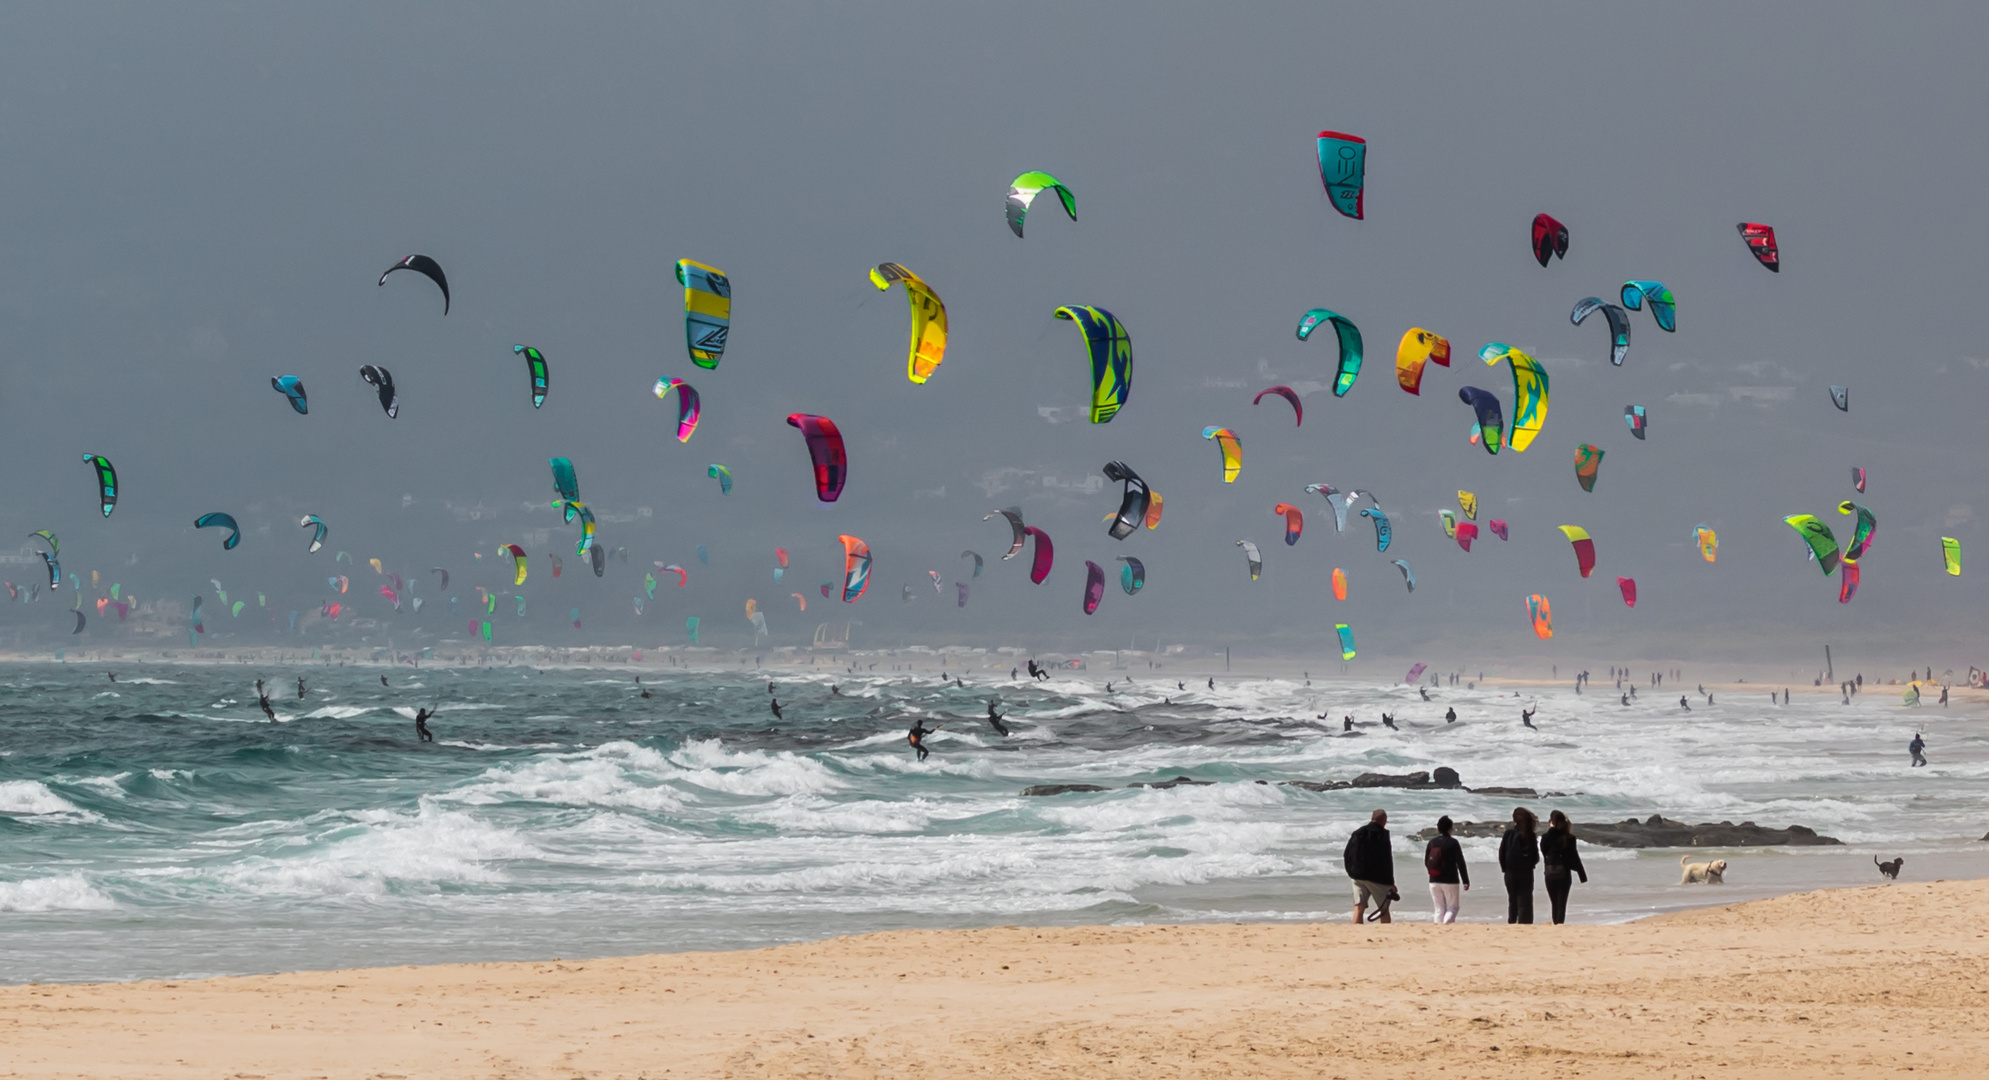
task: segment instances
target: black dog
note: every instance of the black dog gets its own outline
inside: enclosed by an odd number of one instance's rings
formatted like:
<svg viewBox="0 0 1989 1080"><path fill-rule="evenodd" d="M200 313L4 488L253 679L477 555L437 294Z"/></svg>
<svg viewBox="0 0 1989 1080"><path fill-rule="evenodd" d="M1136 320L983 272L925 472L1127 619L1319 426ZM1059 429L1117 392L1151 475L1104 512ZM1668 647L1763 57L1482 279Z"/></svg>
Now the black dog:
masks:
<svg viewBox="0 0 1989 1080"><path fill-rule="evenodd" d="M1904 861L1903 857L1897 858L1889 862L1880 862L1874 855L1874 861L1884 878L1891 880L1896 880Z"/></svg>

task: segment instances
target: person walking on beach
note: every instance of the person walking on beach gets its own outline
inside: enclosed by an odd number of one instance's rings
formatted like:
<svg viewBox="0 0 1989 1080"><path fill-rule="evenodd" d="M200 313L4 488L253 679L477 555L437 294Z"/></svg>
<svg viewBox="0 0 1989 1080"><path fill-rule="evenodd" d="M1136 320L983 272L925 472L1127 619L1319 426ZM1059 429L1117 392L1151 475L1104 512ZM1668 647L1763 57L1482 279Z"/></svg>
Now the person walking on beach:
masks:
<svg viewBox="0 0 1989 1080"><path fill-rule="evenodd" d="M1927 765L1927 761L1924 755L1925 743L1920 733L1917 732L1909 744L1909 752L1911 760L1911 767L1918 767Z"/></svg>
<svg viewBox="0 0 1989 1080"><path fill-rule="evenodd" d="M1530 810L1515 807L1512 817L1513 825L1504 832L1500 846L1499 861L1508 895L1508 924L1533 924L1533 868L1541 861L1536 836L1537 818Z"/></svg>
<svg viewBox="0 0 1989 1080"><path fill-rule="evenodd" d="M1540 840L1539 845L1543 869L1543 880L1550 899L1552 922L1557 925L1564 923L1568 898L1572 883L1571 875L1578 875L1582 883L1587 884L1586 873L1577 849L1577 837L1573 834L1571 823L1564 813L1558 809L1551 812L1548 831Z"/></svg>
<svg viewBox="0 0 1989 1080"><path fill-rule="evenodd" d="M1400 897L1395 888L1393 863L1385 809L1377 809L1372 812L1370 822L1352 833L1343 853L1343 863L1352 882L1355 902L1353 921L1358 925L1367 921L1366 908L1371 899L1376 907L1375 921L1391 924L1390 903Z"/></svg>
<svg viewBox="0 0 1989 1080"><path fill-rule="evenodd" d="M425 723L435 715L435 710L431 708L418 708L414 722L419 742L434 742L434 736Z"/></svg>
<svg viewBox="0 0 1989 1080"><path fill-rule="evenodd" d="M1453 822L1447 815L1439 818L1437 825L1439 835L1431 839L1426 847L1425 862L1433 905L1433 922L1440 924L1453 924L1460 909L1461 890L1469 890L1468 871L1459 842L1452 836Z"/></svg>

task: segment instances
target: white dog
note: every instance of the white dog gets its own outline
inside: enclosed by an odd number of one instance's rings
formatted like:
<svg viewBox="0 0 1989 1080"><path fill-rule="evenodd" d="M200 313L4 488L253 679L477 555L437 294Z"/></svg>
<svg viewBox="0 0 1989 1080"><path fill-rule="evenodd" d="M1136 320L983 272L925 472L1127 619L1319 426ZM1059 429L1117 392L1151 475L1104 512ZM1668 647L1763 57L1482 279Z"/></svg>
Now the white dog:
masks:
<svg viewBox="0 0 1989 1080"><path fill-rule="evenodd" d="M1690 855L1682 856L1680 861L1682 867L1681 884L1724 884L1724 873L1728 865L1727 860L1719 859L1703 862L1690 862Z"/></svg>

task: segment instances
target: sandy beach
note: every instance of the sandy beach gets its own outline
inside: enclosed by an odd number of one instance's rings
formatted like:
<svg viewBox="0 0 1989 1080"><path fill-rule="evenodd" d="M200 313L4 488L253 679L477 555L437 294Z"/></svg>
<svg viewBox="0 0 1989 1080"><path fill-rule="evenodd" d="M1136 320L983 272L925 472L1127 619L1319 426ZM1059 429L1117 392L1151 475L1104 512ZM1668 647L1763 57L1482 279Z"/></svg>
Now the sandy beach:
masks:
<svg viewBox="0 0 1989 1080"><path fill-rule="evenodd" d="M1981 1076L1988 1039L1989 884L1964 880L1817 892L1682 913L1618 926L1241 925L893 932L762 950L564 962L416 967L129 984L31 985L0 989L0 1074L9 1077L570 1077L1269 1076L1644 1077ZM1480 889L1466 903L1493 903L1492 890Z"/></svg>

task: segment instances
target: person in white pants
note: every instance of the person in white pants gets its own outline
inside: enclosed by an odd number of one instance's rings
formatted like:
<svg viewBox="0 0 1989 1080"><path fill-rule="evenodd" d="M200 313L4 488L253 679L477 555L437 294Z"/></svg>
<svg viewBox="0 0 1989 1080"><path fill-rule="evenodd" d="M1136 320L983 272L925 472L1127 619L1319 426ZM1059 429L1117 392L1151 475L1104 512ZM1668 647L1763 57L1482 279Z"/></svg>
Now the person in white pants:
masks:
<svg viewBox="0 0 1989 1080"><path fill-rule="evenodd" d="M1468 872L1459 842L1452 836L1453 822L1447 815L1437 821L1438 835L1431 839L1426 849L1425 860L1433 906L1433 921L1440 924L1454 923L1460 909L1462 892L1470 889Z"/></svg>

